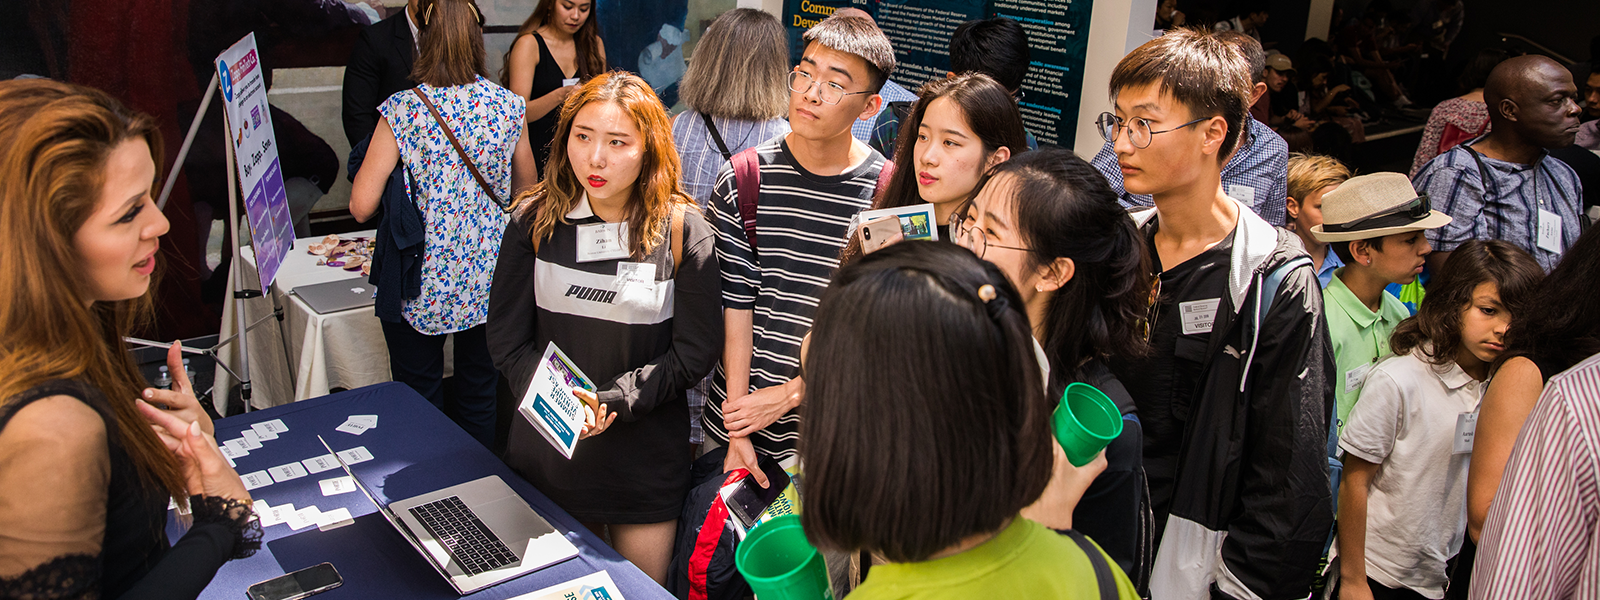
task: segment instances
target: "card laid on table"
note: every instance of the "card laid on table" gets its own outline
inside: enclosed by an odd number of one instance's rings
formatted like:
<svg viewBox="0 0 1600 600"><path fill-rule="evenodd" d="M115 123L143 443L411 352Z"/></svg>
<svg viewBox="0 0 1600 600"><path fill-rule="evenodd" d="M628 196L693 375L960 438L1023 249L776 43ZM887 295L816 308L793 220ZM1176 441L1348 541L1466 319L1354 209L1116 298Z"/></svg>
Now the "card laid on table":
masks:
<svg viewBox="0 0 1600 600"><path fill-rule="evenodd" d="M238 439L245 450L254 450L263 447L263 445L255 434L253 430L246 430L242 432L242 437Z"/></svg>
<svg viewBox="0 0 1600 600"><path fill-rule="evenodd" d="M284 424L280 418L254 424L250 427L261 436L261 439L276 439L278 435L287 432L288 428Z"/></svg>
<svg viewBox="0 0 1600 600"><path fill-rule="evenodd" d="M347 418L347 422L352 422L363 423L369 428L376 428L378 417L375 415L353 415Z"/></svg>
<svg viewBox="0 0 1600 600"><path fill-rule="evenodd" d="M332 469L338 468L339 464L332 454L326 454L321 456L306 459L301 462L310 473L318 473Z"/></svg>
<svg viewBox="0 0 1600 600"><path fill-rule="evenodd" d="M273 484L274 481L267 471L255 471L257 472L247 473L240 476L244 485L247 490L251 490Z"/></svg>
<svg viewBox="0 0 1600 600"><path fill-rule="evenodd" d="M236 459L241 458L249 454L249 449L242 438L231 439L226 441L220 446L225 457Z"/></svg>
<svg viewBox="0 0 1600 600"><path fill-rule="evenodd" d="M374 456L363 446L362 446L338 452L339 457L348 465L356 464L374 459Z"/></svg>
<svg viewBox="0 0 1600 600"><path fill-rule="evenodd" d="M274 481L279 483L305 476L309 473L299 462L294 462L268 469L268 472Z"/></svg>
<svg viewBox="0 0 1600 600"><path fill-rule="evenodd" d="M353 524L353 518L348 509L342 507L327 512L319 513L316 523L320 531L326 531L347 525Z"/></svg>
<svg viewBox="0 0 1600 600"><path fill-rule="evenodd" d="M337 431L356 435L360 435L371 428L364 422L360 422L352 420L348 420L335 429Z"/></svg>
<svg viewBox="0 0 1600 600"><path fill-rule="evenodd" d="M284 524L295 514L295 507L291 502L286 504L269 508L261 517L261 525L265 527L273 525Z"/></svg>
<svg viewBox="0 0 1600 600"><path fill-rule="evenodd" d="M321 490L323 496L330 496L357 491L351 476L342 476L334 478L322 480L319 483Z"/></svg>
<svg viewBox="0 0 1600 600"><path fill-rule="evenodd" d="M292 529L297 531L315 525L320 514L320 510L314 506L311 506L299 509L287 515L285 523Z"/></svg>

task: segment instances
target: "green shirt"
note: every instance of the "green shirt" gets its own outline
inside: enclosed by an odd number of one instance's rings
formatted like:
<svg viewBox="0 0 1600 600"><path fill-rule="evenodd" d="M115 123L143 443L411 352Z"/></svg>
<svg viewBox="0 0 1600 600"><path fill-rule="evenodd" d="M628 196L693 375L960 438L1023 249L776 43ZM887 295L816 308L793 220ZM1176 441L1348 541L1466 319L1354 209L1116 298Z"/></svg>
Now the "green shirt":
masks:
<svg viewBox="0 0 1600 600"><path fill-rule="evenodd" d="M905 598L967 600L975 598L1075 599L1094 600L1099 597L1093 566L1083 551L1074 541L1030 520L1018 517L998 535L978 546L959 554L918 563L895 563L873 566L866 580L849 595L849 600L884 600ZM1106 557L1122 600L1138 600L1137 591L1116 563Z"/></svg>
<svg viewBox="0 0 1600 600"><path fill-rule="evenodd" d="M1389 338L1396 326L1410 314L1402 302L1387 292L1382 292L1380 312L1373 312L1350 291L1340 277L1345 268L1340 268L1324 291L1324 308L1336 364L1335 385L1338 424L1341 432L1349 414L1357 401L1366 376L1376 359L1390 353Z"/></svg>

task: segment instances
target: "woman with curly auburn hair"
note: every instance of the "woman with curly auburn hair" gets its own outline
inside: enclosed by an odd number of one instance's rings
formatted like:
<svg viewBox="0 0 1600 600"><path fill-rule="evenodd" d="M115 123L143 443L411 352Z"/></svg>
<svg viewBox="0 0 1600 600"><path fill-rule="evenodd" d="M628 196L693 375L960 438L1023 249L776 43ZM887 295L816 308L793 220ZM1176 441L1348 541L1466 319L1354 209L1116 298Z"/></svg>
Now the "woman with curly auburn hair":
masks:
<svg viewBox="0 0 1600 600"><path fill-rule="evenodd" d="M584 402L587 420L570 460L556 450L523 418L511 418L506 462L598 535L607 535L615 549L660 583L665 579L678 516L689 487L688 409L684 393L710 371L722 348L721 290L714 231L679 185L680 166L666 110L642 78L619 71L598 76L574 92L563 106L544 181L519 197L516 212L504 235L489 304L489 344L496 363L520 398L534 375L546 347L552 342L597 384L597 392L574 390Z"/></svg>
<svg viewBox="0 0 1600 600"><path fill-rule="evenodd" d="M176 345L167 358L178 381L174 390L148 390L121 338L148 315L159 240L169 225L151 197L162 143L153 118L130 111L100 91L46 80L0 81L0 290L0 466L0 598L196 598L226 560L250 555L259 545L260 529L252 519L251 497L217 448L210 421L191 392ZM169 498L193 510L189 531L173 545L165 535Z"/></svg>

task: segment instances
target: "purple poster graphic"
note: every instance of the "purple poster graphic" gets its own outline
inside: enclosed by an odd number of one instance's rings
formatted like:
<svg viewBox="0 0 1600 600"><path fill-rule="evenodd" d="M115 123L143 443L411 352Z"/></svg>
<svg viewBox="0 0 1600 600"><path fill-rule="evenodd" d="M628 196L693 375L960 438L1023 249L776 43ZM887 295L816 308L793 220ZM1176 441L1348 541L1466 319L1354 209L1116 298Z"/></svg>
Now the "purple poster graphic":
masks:
<svg viewBox="0 0 1600 600"><path fill-rule="evenodd" d="M286 194L270 114L264 109L266 90L253 32L217 57L217 68L221 82L230 143L234 145L234 159L241 190L246 190L244 203L261 289L266 290L271 284L294 241Z"/></svg>

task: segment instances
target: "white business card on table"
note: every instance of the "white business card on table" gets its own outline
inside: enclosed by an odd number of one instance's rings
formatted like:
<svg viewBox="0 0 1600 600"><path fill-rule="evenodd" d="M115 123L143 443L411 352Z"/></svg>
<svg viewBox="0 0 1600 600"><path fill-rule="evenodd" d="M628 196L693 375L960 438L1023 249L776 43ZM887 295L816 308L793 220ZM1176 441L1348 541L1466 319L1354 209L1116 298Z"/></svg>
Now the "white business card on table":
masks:
<svg viewBox="0 0 1600 600"><path fill-rule="evenodd" d="M255 471L257 472L248 473L240 476L242 482L247 490L251 490L273 484L274 481L267 471Z"/></svg>
<svg viewBox="0 0 1600 600"><path fill-rule="evenodd" d="M271 507L265 500L258 499L253 501L252 509L255 517L259 520L262 518ZM263 527L267 525L266 523L262 523Z"/></svg>
<svg viewBox="0 0 1600 600"><path fill-rule="evenodd" d="M275 439L280 434L287 432L288 428L284 424L280 418L254 424L250 427L261 436L261 439Z"/></svg>
<svg viewBox="0 0 1600 600"><path fill-rule="evenodd" d="M320 510L314 506L309 506L287 514L285 522L292 529L297 531L315 525L320 514Z"/></svg>
<svg viewBox="0 0 1600 600"><path fill-rule="evenodd" d="M363 446L358 447L338 452L338 455L346 465L351 465L375 459L374 456Z"/></svg>
<svg viewBox="0 0 1600 600"><path fill-rule="evenodd" d="M262 514L261 523L262 527L287 523L290 518L295 514L295 507L291 502L286 504L269 508Z"/></svg>
<svg viewBox="0 0 1600 600"><path fill-rule="evenodd" d="M249 450L246 446L243 438L236 438L224 442L221 446L224 456L236 459L248 455Z"/></svg>
<svg viewBox="0 0 1600 600"><path fill-rule="evenodd" d="M363 423L369 428L376 428L378 417L375 415L353 415L347 418L347 422L352 422Z"/></svg>
<svg viewBox="0 0 1600 600"><path fill-rule="evenodd" d="M353 518L348 509L342 507L327 512L319 513L316 523L320 531L326 531L353 524Z"/></svg>
<svg viewBox="0 0 1600 600"><path fill-rule="evenodd" d="M274 481L280 483L308 475L308 471L298 462L294 462L268 469L268 472Z"/></svg>
<svg viewBox="0 0 1600 600"><path fill-rule="evenodd" d="M321 480L319 483L321 490L323 496L330 496L357 491L351 476L341 476L336 478Z"/></svg>
<svg viewBox="0 0 1600 600"><path fill-rule="evenodd" d="M348 420L335 429L337 431L356 435L360 435L372 427L363 422Z"/></svg>
<svg viewBox="0 0 1600 600"><path fill-rule="evenodd" d="M238 439L238 440L246 451L262 448L264 446L255 435L253 430L246 430L242 433L242 437Z"/></svg>
<svg viewBox="0 0 1600 600"><path fill-rule="evenodd" d="M233 458L224 455L224 457L231 469L232 468L236 468L237 465Z"/></svg>
<svg viewBox="0 0 1600 600"><path fill-rule="evenodd" d="M332 453L311 458L301 461L310 474L320 473L332 469L339 468L339 464Z"/></svg>

